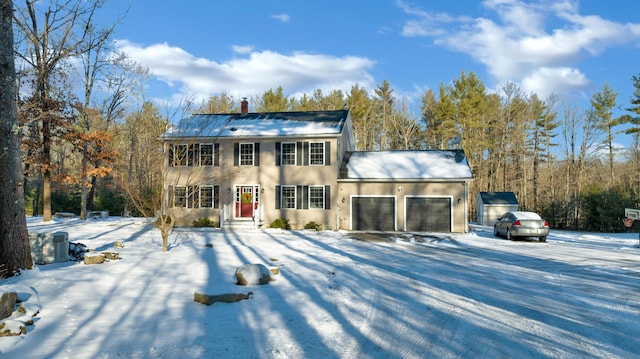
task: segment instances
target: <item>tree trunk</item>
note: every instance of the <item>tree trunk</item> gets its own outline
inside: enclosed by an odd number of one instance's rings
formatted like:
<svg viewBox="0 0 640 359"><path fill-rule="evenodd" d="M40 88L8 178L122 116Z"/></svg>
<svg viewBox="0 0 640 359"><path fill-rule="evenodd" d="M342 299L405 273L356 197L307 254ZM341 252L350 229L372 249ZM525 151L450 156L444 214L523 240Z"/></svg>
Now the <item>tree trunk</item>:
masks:
<svg viewBox="0 0 640 359"><path fill-rule="evenodd" d="M33 201L33 211L32 216L36 217L41 215L39 206L42 188L42 179L39 175L36 181L35 189ZM26 185L27 182L25 180L25 189L27 188Z"/></svg>
<svg viewBox="0 0 640 359"><path fill-rule="evenodd" d="M43 175L43 221L52 221L51 198L51 172L47 169Z"/></svg>
<svg viewBox="0 0 640 359"><path fill-rule="evenodd" d="M44 164L43 183L43 221L52 221L51 200L51 126L50 119L43 119L42 132L42 139ZM38 92L44 97L44 90Z"/></svg>
<svg viewBox="0 0 640 359"><path fill-rule="evenodd" d="M86 206L88 210L95 210L95 199L97 184L97 176L91 176L91 180L86 202Z"/></svg>
<svg viewBox="0 0 640 359"><path fill-rule="evenodd" d="M32 267L32 263L25 215L23 176L18 134L15 73L13 50L13 33L12 26L13 4L12 0L0 1L0 172L4 178L0 183L0 277L16 274L19 269L27 269Z"/></svg>
<svg viewBox="0 0 640 359"><path fill-rule="evenodd" d="M88 185L87 169L88 165L88 156L87 151L88 145L85 143L83 146L82 158L81 171L81 199L80 220L86 220L87 216L87 207Z"/></svg>

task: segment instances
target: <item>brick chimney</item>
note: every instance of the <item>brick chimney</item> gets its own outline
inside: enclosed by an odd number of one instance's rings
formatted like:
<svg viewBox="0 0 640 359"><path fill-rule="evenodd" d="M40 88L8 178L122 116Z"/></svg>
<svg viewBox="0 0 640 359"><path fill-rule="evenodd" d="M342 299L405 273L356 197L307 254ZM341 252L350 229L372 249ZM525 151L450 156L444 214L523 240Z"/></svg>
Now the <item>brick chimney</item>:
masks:
<svg viewBox="0 0 640 359"><path fill-rule="evenodd" d="M243 98L241 102L241 114L244 115L248 113L248 102L246 98Z"/></svg>

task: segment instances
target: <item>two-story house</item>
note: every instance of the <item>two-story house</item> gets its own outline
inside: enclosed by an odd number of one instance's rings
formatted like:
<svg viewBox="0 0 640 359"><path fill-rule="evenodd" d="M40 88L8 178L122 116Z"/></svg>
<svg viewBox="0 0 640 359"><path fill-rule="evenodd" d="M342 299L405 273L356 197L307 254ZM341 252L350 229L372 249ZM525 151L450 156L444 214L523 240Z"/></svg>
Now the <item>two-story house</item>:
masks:
<svg viewBox="0 0 640 359"><path fill-rule="evenodd" d="M232 114L196 114L182 120L163 135L166 157L165 191L169 210L175 215L177 225L189 225L195 220L206 217L227 228L244 222L259 227L280 218L286 218L294 229L311 222L321 224L325 229L460 232L467 231L468 182L473 178L463 151L396 151L366 152L356 151L349 112L345 110L331 111L249 113L246 100L241 103L241 112Z"/></svg>

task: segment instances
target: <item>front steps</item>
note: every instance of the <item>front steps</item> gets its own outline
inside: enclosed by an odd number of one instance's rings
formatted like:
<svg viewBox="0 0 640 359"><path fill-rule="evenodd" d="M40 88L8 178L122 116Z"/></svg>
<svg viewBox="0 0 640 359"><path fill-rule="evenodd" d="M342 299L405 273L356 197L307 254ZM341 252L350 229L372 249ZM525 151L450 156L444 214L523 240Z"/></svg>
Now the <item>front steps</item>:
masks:
<svg viewBox="0 0 640 359"><path fill-rule="evenodd" d="M223 222L221 228L225 230L239 231L256 229L261 227L262 223L259 222L255 223L252 219L246 220L239 220L230 220Z"/></svg>

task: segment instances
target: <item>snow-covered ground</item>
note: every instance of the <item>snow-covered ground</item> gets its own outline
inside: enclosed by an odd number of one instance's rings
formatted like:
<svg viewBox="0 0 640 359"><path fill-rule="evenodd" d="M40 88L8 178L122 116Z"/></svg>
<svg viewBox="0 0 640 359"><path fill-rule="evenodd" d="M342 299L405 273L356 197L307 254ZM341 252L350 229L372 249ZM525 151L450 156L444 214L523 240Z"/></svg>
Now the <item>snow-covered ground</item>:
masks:
<svg viewBox="0 0 640 359"><path fill-rule="evenodd" d="M43 265L0 283L0 290L15 290L22 293L35 292L27 301L43 307L25 336L0 338L0 357L8 358L426 358L632 358L640 354L640 252L637 234L601 234L552 231L546 243L493 238L491 227L472 227L471 233L408 237L399 233L390 240L355 240L355 233L265 230L230 232L217 229L176 229L170 238L170 251L162 253L160 234L142 219L114 217L83 222L76 219L58 219L49 223L28 219L31 232L65 230L71 239L98 251L116 250L121 259L90 266L78 261ZM251 262L281 269L269 285L242 287L234 284L234 269ZM218 303L208 306L192 301L195 291L210 294L254 292L253 298L234 303ZM124 241L124 248L113 248L117 240Z"/></svg>

